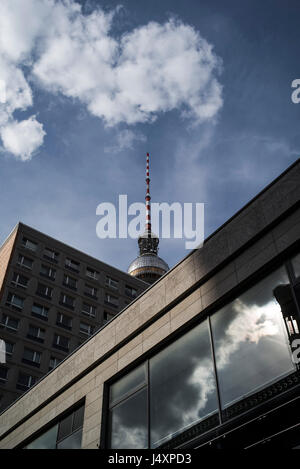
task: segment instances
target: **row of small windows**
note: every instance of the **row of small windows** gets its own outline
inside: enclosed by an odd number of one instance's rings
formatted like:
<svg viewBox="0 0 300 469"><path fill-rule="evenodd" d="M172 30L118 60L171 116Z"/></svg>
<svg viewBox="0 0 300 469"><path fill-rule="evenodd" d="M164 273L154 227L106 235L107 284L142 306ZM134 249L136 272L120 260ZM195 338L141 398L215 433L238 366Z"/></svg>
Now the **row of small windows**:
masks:
<svg viewBox="0 0 300 469"><path fill-rule="evenodd" d="M34 316L45 321L48 321L49 313L50 309L49 308L37 303L33 303L31 312L32 316ZM72 318L63 313L59 312L58 311L57 316L56 324L60 326L65 328L72 329ZM87 303L83 302L82 307L81 313L91 318L96 318L96 307ZM20 309L23 307L23 299L13 294L9 293L7 300L7 304L13 305ZM18 319L13 318L7 315L3 315L6 317L6 322L5 327L16 330L18 329ZM116 314L104 311L103 320L106 322L112 319Z"/></svg>
<svg viewBox="0 0 300 469"><path fill-rule="evenodd" d="M22 361L27 364L38 367L40 366L41 360L42 352L28 348L29 347L24 347L24 351ZM6 341L1 340L1 348L0 352L2 353L1 358L3 359L1 363L5 363L8 358L8 360L12 359L15 347L15 343L5 340ZM60 363L61 359L51 356L49 364L49 370L53 369L56 366ZM30 332L33 333L32 329ZM3 346L3 351L2 349Z"/></svg>
<svg viewBox="0 0 300 469"><path fill-rule="evenodd" d="M19 310L23 310L25 298L9 291L5 305L10 306L14 309ZM69 309L74 310L75 306L75 298L62 292L61 292L59 300L59 304ZM53 288L39 283L36 292L37 295L49 300L51 300L53 295ZM87 316L95 318L97 309L96 306L84 301L83 300L81 308L81 312ZM49 308L34 303L33 312L45 318L48 314ZM118 308L119 304L119 299L109 294L105 294L105 303L111 307Z"/></svg>
<svg viewBox="0 0 300 469"><path fill-rule="evenodd" d="M80 269L80 263L69 258L65 258L65 267L69 269L74 272L79 273ZM58 261L59 254L49 248L45 248L44 253L44 257L49 260L54 261ZM106 276L105 285L111 289L118 290L119 286L119 281L108 276ZM18 262L22 266L31 269L33 264L33 260L26 257L20 254ZM47 266L43 265L42 268L41 273L50 278L55 279L56 270ZM22 246L33 251L37 251L37 244L24 237L22 242ZM98 280L100 275L98 271L87 266L86 271L86 276L87 276L94 280ZM137 297L137 290L129 286L125 286L125 294L133 298ZM76 288L76 279L69 279L69 283L68 283L71 287Z"/></svg>
<svg viewBox="0 0 300 469"><path fill-rule="evenodd" d="M29 325L27 336L30 339L43 344L45 337L46 333L45 329L38 326L33 325ZM3 327L12 332L16 332L19 328L20 320L7 315L3 314L0 322L0 326ZM53 341L53 347L59 348L64 351L69 351L70 343L70 338L55 333ZM70 318L61 313L57 313L57 319L56 324L67 329L71 330L72 326L72 318ZM79 330L80 333L88 337L94 333L95 329L93 325L80 321Z"/></svg>
<svg viewBox="0 0 300 469"><path fill-rule="evenodd" d="M41 266L40 275L45 277L50 280L55 280L56 276L56 269L43 264ZM27 288L29 280L26 276L15 272L12 282L15 285L22 288ZM77 289L78 280L77 279L66 274L64 274L63 285L71 289L76 291ZM31 269L32 267L33 260L27 258L20 254L19 256L18 263L20 266L25 267ZM84 293L87 295L97 299L97 295L98 289L91 285L85 284L85 289ZM137 290L131 286L125 285L125 295L131 298L136 298L138 294ZM106 277L105 286L117 290L118 290L118 282L110 277Z"/></svg>
<svg viewBox="0 0 300 469"><path fill-rule="evenodd" d="M16 388L19 390L25 391L35 384L39 378L33 375L28 374L20 371L18 375L17 383L16 384ZM29 351L24 351L24 357L30 357L28 358L23 358L22 362L34 365L39 364L40 357L38 353L34 352L33 356L33 351L27 350ZM8 381L9 371L9 367L0 366L0 384L4 385ZM61 360L54 357L51 357L49 364L49 370L53 369ZM33 357L35 361L31 361Z"/></svg>
<svg viewBox="0 0 300 469"><path fill-rule="evenodd" d="M12 359L16 343L5 340L1 340L0 347L0 354L1 352L0 359L1 357L0 363L6 363L6 360ZM34 363L40 363L40 360L42 353L35 350L32 350L25 347L24 350L23 360L27 360L30 364ZM51 355L49 363L49 371L56 367L61 361L61 359Z"/></svg>
<svg viewBox="0 0 300 469"><path fill-rule="evenodd" d="M35 384L38 379L36 376L34 376L24 373L20 371L18 377L16 388L20 390L24 391L28 389L34 384ZM10 368L6 367L1 366L0 369L0 382L1 384L5 384L8 379L9 369Z"/></svg>

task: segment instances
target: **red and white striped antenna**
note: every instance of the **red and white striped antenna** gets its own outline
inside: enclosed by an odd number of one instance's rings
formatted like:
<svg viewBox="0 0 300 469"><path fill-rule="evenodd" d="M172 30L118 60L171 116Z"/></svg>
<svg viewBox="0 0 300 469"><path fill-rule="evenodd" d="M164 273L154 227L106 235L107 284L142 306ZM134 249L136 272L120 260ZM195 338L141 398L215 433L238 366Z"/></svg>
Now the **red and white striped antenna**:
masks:
<svg viewBox="0 0 300 469"><path fill-rule="evenodd" d="M140 255L147 254L153 254L157 255L158 249L159 239L156 235L152 233L151 218L151 207L150 203L151 199L150 192L150 176L149 153L147 153L146 160L146 194L145 198L146 204L146 216L145 231L138 239L138 243L140 251Z"/></svg>
<svg viewBox="0 0 300 469"><path fill-rule="evenodd" d="M149 153L147 153L146 166L146 194L145 198L146 204L146 219L145 230L148 235L148 237L151 237L151 208L150 203L151 199L150 192L150 179L149 158Z"/></svg>

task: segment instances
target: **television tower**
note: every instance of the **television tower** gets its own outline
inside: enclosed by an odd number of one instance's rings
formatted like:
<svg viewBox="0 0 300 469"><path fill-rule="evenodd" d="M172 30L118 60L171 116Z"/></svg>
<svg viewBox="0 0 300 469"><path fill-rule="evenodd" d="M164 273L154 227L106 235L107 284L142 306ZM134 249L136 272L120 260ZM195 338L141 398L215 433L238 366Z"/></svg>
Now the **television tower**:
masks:
<svg viewBox="0 0 300 469"><path fill-rule="evenodd" d="M149 153L146 154L146 194L145 198L146 206L146 214L145 231L138 239L139 255L130 265L128 269L128 273L150 284L154 283L157 280L169 270L169 267L165 261L158 256L158 248L159 240L158 236L152 233L151 224L151 207L150 200L151 202L150 189L150 176Z"/></svg>

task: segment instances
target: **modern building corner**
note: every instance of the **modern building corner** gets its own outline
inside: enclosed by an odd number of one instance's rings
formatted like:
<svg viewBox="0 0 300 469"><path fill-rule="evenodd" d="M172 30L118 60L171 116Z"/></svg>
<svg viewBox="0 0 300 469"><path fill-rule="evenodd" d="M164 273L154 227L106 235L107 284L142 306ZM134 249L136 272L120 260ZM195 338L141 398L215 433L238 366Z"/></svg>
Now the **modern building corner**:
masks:
<svg viewBox="0 0 300 469"><path fill-rule="evenodd" d="M300 369L293 355L292 343L300 327L300 159L296 162L207 239L202 248L193 251L146 290L105 324L96 324L101 328L58 364L5 410L0 416L0 448L57 448L70 447L87 449L108 448L159 448L164 450L195 448L226 448L273 447L292 448L300 445L299 425ZM7 264L8 251L13 242L13 233L7 242L1 266ZM16 249L11 266L17 261L19 254ZM9 275L2 282L11 281ZM91 268L97 268L91 260Z"/></svg>

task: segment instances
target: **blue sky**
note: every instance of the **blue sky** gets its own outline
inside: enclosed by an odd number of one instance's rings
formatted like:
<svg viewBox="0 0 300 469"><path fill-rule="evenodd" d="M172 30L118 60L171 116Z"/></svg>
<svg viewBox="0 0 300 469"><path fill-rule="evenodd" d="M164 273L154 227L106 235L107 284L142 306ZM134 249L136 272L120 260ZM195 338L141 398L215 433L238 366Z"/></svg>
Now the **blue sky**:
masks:
<svg viewBox="0 0 300 469"><path fill-rule="evenodd" d="M83 0L79 3L48 0L2 0L0 8L0 78L7 86L8 102L0 104L0 161L1 215L0 238L4 239L19 220L123 270L137 254L137 242L131 239L101 240L96 237L96 206L102 202L117 202L119 194L128 194L129 203L145 200L145 155L148 150L151 156L151 184L152 202L205 202L205 236L209 235L300 156L299 106L291 102L291 82L299 77L300 5L298 1L166 0L107 2ZM187 254L183 240L161 240L160 255L172 266ZM101 52L93 52L93 45L101 37ZM133 75L128 75L127 64L132 67Z"/></svg>

